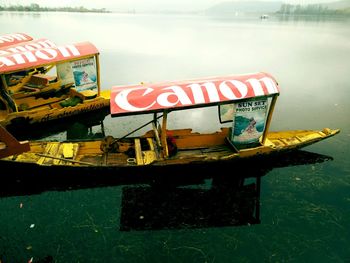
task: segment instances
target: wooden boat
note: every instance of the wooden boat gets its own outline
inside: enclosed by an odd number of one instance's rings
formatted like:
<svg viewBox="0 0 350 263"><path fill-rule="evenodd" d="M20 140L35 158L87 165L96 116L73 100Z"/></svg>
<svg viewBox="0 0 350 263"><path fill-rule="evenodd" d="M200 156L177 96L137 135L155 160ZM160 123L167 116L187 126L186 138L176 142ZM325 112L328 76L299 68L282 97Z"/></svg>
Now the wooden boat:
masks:
<svg viewBox="0 0 350 263"><path fill-rule="evenodd" d="M79 170L85 173L100 171L126 172L177 173L190 167L197 169L204 169L211 164L219 164L223 168L232 169L232 161L248 161L248 165L252 160L291 151L304 147L331 137L339 133L339 129L269 131L272 115L279 93L279 87L277 82L270 74L261 72L252 74L205 78L185 81L112 87L110 105L112 117L125 116L139 114L150 114L150 121L118 139L109 135L102 139L82 141L39 141L27 142L31 150L6 157L4 152L0 161L0 166L10 169L42 171L59 174L70 172L75 175ZM190 112L199 110L204 107L213 107L213 110L218 110L218 121L222 126L220 130L210 133L204 133L192 132L191 127L171 130L167 128L168 114L180 110L188 110L187 116L191 116ZM140 136L132 136L134 132L150 125L150 130ZM7 148L5 144L4 150L8 150L6 155L10 155L12 150L16 150L15 145ZM0 138L6 145L5 135ZM0 136L7 131L2 130Z"/></svg>
<svg viewBox="0 0 350 263"><path fill-rule="evenodd" d="M129 172L115 176L115 171L111 170L100 172L95 172L90 168L88 173L84 172L80 173L63 173L59 174L48 171L50 173L41 172L34 168L24 171L17 168L7 173L5 172L0 175L0 196L15 196L40 194L46 191L67 191L115 186L136 185L150 185L161 190L186 186L207 185L208 180L217 185L229 186L232 181L234 186L236 181L249 181L252 177L257 178L262 177L274 169L279 168L301 165L312 165L334 160L331 156L324 155L303 150L297 150L283 154L266 156L255 161L253 166L248 164L249 159L242 162L236 162L234 167L236 171L245 171L244 173L236 172L233 177L231 173L223 173L217 174L217 171L224 169L220 163L213 163L209 165L202 165L198 167L201 169L189 169L180 173L167 172L165 177L163 173L149 173L147 170L136 173ZM234 188L226 191L233 193ZM245 168L249 165L249 171ZM47 169L53 169L48 166Z"/></svg>
<svg viewBox="0 0 350 263"><path fill-rule="evenodd" d="M100 85L99 60L99 51L91 42L85 42L68 45L57 45L51 41L43 38L34 40L27 35L18 33L11 35L0 36L0 56L0 124L13 133L26 128L33 124L42 124L47 125L53 121L79 115L83 113L95 111L104 108L109 109L109 91L101 92Z"/></svg>

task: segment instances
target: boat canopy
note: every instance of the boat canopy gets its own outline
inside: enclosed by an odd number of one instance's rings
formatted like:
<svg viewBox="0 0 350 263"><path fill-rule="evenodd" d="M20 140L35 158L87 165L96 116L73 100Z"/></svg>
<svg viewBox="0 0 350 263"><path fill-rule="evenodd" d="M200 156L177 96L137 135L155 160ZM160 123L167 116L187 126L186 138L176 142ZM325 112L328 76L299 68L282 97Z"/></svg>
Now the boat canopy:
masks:
<svg viewBox="0 0 350 263"><path fill-rule="evenodd" d="M75 60L81 58L92 56L99 54L98 50L92 43L88 42L84 42L73 44L56 46L51 42L47 42L46 43L44 39L40 44L45 46L41 48L30 48L25 51L14 53L11 52L8 54L0 56L0 74L8 73L23 70L40 66L40 67L51 64L55 63L68 61Z"/></svg>
<svg viewBox="0 0 350 263"><path fill-rule="evenodd" d="M0 37L0 49L1 49L7 46L16 45L16 44L25 42L33 40L34 39L30 36L26 34L22 33L12 33L14 34L10 34L2 35Z"/></svg>
<svg viewBox="0 0 350 263"><path fill-rule="evenodd" d="M232 75L190 80L185 81L173 82L152 83L126 86L116 86L112 87L110 101L110 108L112 117L116 117L121 115L138 114L168 110L176 110L197 107L203 107L235 102L246 99L257 97L279 95L279 90L278 83L270 74L262 72L239 75Z"/></svg>
<svg viewBox="0 0 350 263"><path fill-rule="evenodd" d="M32 41L23 42L13 45L7 46L0 48L0 56L4 56L9 55L14 53L18 53L22 52L35 50L44 48L48 48L57 47L57 45L51 41L45 38L39 38L41 39L30 40Z"/></svg>

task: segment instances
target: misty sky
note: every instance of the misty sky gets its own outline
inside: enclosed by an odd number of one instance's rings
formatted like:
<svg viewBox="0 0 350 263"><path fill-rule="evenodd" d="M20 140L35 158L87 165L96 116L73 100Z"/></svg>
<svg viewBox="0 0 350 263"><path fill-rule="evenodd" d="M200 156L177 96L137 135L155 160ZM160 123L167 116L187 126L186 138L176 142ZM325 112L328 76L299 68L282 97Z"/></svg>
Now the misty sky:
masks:
<svg viewBox="0 0 350 263"><path fill-rule="evenodd" d="M74 7L83 6L87 8L105 8L112 11L129 11L134 9L137 11L156 11L163 10L186 11L204 10L220 2L231 1L229 0L57 0L0 0L0 4L5 5L28 5L31 3L36 3L43 7L52 7L69 6ZM335 1L337 0L269 0L272 1L277 1L295 4L309 4L329 2ZM247 0L239 0L242 1L249 1Z"/></svg>

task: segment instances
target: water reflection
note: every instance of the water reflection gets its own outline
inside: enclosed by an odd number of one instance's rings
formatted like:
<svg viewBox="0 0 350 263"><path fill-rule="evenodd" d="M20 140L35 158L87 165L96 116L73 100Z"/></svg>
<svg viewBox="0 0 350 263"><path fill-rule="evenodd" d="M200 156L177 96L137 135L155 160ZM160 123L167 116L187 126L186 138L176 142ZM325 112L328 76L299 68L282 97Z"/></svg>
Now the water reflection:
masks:
<svg viewBox="0 0 350 263"><path fill-rule="evenodd" d="M28 174L28 171L23 171L23 176L15 178L11 176L2 176L0 180L0 197L19 196L40 194L47 191L70 191L82 189L102 187L123 186L122 191L120 226L120 231L168 229L213 227L251 225L260 223L260 193L261 181L266 174L276 168L291 166L313 164L333 160L332 157L300 150L293 153L262 159L255 159L254 163L246 161L234 163L226 167L216 165L201 167L196 166L186 171L171 171L167 174L154 174L150 172L122 174L92 173L88 175L84 174L52 176L48 173L38 174Z"/></svg>
<svg viewBox="0 0 350 263"><path fill-rule="evenodd" d="M155 187L150 186L124 187L122 194L122 206L120 224L120 231L172 228L190 228L209 227L236 226L260 223L260 192L261 176L254 177L255 181L245 185L245 178L232 178L232 176L227 176L224 178L210 180L210 189L178 187Z"/></svg>
<svg viewBox="0 0 350 263"><path fill-rule="evenodd" d="M312 164L332 160L331 157L305 151L296 152L271 158L267 160L255 160L254 166L246 162L241 162L234 165L234 170L230 167L208 167L199 174L194 171L190 171L175 178L159 178L149 186L127 186L123 188L121 217L120 222L120 230L124 231L137 230L151 230L173 228L193 228L250 225L260 223L260 190L262 177L273 169L290 166ZM196 187L194 179L198 179ZM221 174L216 173L221 170Z"/></svg>
<svg viewBox="0 0 350 263"><path fill-rule="evenodd" d="M332 21L337 22L344 22L348 21L348 17L347 16L337 15L275 15L276 19L281 22L281 21L286 22L291 21L296 22L301 21L301 22L305 21L316 22L328 22Z"/></svg>

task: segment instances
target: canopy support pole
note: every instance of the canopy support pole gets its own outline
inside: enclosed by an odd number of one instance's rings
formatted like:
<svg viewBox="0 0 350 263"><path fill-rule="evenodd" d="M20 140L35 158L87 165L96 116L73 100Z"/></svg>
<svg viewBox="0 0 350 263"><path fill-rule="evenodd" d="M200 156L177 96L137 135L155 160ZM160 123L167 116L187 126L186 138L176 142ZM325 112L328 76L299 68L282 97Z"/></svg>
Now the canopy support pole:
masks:
<svg viewBox="0 0 350 263"><path fill-rule="evenodd" d="M271 122L272 118L272 114L274 110L275 105L277 100L278 95L274 95L271 102L270 108L268 114L266 123L264 131L262 137L262 145L264 145L266 140L267 135Z"/></svg>
<svg viewBox="0 0 350 263"><path fill-rule="evenodd" d="M130 132L122 137L116 140L117 141L119 141L127 137L137 131L152 123L154 123L154 120L152 120L139 127ZM156 118L158 119L160 118L164 115L161 115Z"/></svg>
<svg viewBox="0 0 350 263"><path fill-rule="evenodd" d="M162 145L160 139L157 125L157 121L158 117L157 118L157 113L154 113L154 118L152 124L153 129L156 141L158 147L161 148Z"/></svg>
<svg viewBox="0 0 350 263"><path fill-rule="evenodd" d="M101 92L100 81L100 70L99 55L97 55L99 54L95 55L96 63L97 80L97 85L98 95L99 97Z"/></svg>
<svg viewBox="0 0 350 263"><path fill-rule="evenodd" d="M166 132L167 122L167 111L164 110L163 113L162 127L161 134L161 140L163 148L163 154L164 158L168 158L169 155L167 143L167 136Z"/></svg>

